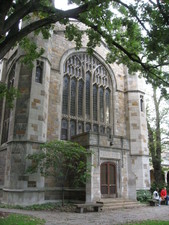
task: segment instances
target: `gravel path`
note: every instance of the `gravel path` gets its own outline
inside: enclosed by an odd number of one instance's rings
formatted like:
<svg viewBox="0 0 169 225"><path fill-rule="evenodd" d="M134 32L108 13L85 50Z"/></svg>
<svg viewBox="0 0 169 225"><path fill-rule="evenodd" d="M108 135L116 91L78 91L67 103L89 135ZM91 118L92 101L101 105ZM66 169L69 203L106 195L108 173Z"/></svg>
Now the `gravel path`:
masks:
<svg viewBox="0 0 169 225"><path fill-rule="evenodd" d="M132 209L111 210L99 212L92 212L80 214L80 213L61 212L57 211L28 211L22 210L8 209L4 209L0 208L1 213L2 212L9 212L25 214L30 215L43 219L45 219L46 223L45 225L118 225L127 223L135 221L146 220L150 219L157 220L164 220L169 221L169 206L153 207L147 206L143 206L145 207L141 207Z"/></svg>

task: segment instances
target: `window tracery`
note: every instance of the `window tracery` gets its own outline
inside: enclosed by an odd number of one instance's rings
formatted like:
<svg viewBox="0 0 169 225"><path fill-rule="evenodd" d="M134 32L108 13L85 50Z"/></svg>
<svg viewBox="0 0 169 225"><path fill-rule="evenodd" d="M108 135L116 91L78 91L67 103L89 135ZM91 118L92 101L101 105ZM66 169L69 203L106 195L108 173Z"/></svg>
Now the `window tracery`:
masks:
<svg viewBox="0 0 169 225"><path fill-rule="evenodd" d="M73 54L67 58L63 66L64 75L63 80L62 107L62 123L64 123L62 127L61 135L61 139L69 139L73 136L81 133L90 131L97 132L110 136L112 128L111 121L111 116L110 112L112 107L112 101L111 97L112 89L110 76L105 66L94 56L90 56L86 53L79 53L77 54ZM67 123L64 122L67 121Z"/></svg>

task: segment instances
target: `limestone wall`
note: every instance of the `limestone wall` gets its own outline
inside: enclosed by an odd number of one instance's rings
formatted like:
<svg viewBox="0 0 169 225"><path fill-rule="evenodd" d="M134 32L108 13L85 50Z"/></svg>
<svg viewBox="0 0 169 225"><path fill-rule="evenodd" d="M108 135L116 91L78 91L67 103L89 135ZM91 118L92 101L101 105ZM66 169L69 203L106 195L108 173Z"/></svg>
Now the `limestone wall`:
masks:
<svg viewBox="0 0 169 225"><path fill-rule="evenodd" d="M126 103L126 109L127 131L127 135L130 140L131 167L132 170L136 177L136 185L137 189L149 189L150 185L149 164L148 138L147 133L146 110L145 108L143 86L141 89L141 85L138 85L140 80L140 82L142 82L138 77L137 75L133 76L131 76L127 74L126 84L126 95L125 99Z"/></svg>

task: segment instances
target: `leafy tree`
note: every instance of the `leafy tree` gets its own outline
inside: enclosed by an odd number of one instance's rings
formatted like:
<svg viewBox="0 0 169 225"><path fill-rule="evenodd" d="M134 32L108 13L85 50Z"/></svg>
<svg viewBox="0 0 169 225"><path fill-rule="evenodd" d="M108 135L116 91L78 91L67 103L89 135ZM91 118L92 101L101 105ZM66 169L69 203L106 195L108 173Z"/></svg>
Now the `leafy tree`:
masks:
<svg viewBox="0 0 169 225"><path fill-rule="evenodd" d="M154 177L156 185L158 184L158 185L163 182L162 177L162 168L161 164L162 160L161 156L163 149L167 149L166 148L169 144L168 133L169 135L168 124L169 126L168 121L169 107L166 99L165 101L163 94L159 95L158 90L155 86L153 89L153 106L149 106L148 111L148 128L149 146L150 154L152 159L152 163L154 171ZM153 111L153 114L150 109L150 107Z"/></svg>
<svg viewBox="0 0 169 225"><path fill-rule="evenodd" d="M27 168L27 173L36 173L40 170L41 175L45 177L52 176L56 179L56 181L62 185L62 200L64 205L64 188L66 184L70 187L79 187L85 184L87 179L90 175L89 165L87 165L87 157L91 153L81 146L74 142L66 141L55 140L55 141L48 142L42 145L40 152L34 153L27 156L28 159L32 160L32 164Z"/></svg>
<svg viewBox="0 0 169 225"><path fill-rule="evenodd" d="M136 0L131 3L127 3L120 0L70 0L67 2L77 4L76 8L64 11L57 8L57 0L55 8L51 0L0 0L0 60L4 57L7 52L17 44L21 44L28 56L23 60L28 63L43 53L43 49L38 49L35 43L31 43L27 35L33 32L36 36L41 32L44 38L48 38L50 34L49 30L54 28L53 24L57 22L65 24L66 28L65 36L71 41L75 40L78 49L82 45L81 40L82 34L86 33L89 39L88 44L88 50L91 54L94 48L103 41L106 43L110 51L106 59L111 63L115 62L119 64L122 63L128 67L130 73L134 73L138 71L146 78L146 80L156 86L165 87L169 85L169 79L168 72L162 68L169 65L169 60L168 56L169 48L169 40L168 36L169 30L169 0L150 0L146 1L142 0ZM69 22L72 18L81 22L89 28L85 31L79 31L78 27ZM24 25L20 27L21 21Z"/></svg>
<svg viewBox="0 0 169 225"><path fill-rule="evenodd" d="M66 35L69 40L75 40L77 44L77 48L81 47L81 33L76 26L70 24L69 19L71 18L76 19L88 26L86 32L89 38L88 47L90 52L103 40L106 42L110 50L108 57L109 62L113 62L122 63L128 66L130 72L141 71L149 82L163 84L164 86L169 85L168 78L168 73L158 69L169 64L168 56L169 48L168 30L169 20L169 0L163 0L151 1L153 0L144 1L136 0L131 3L125 3L120 0L69 0L69 3L76 3L77 7L76 8L64 11L57 8L57 2L55 7L51 4L52 0L7 0L0 0L0 59L2 59L8 51L25 37L32 32L38 33L41 32L45 39L49 37L49 30L52 24L56 22L64 23L66 26ZM21 27L19 26L21 21L25 24ZM31 46L27 45L25 46L29 48ZM31 20L31 16L33 16L33 20Z"/></svg>

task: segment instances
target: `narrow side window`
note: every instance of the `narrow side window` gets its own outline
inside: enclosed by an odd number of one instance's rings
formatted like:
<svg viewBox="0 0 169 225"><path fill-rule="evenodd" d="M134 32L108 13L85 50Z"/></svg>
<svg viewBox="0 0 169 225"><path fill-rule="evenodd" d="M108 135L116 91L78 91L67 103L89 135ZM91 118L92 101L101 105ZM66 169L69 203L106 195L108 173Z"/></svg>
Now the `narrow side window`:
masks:
<svg viewBox="0 0 169 225"><path fill-rule="evenodd" d="M42 83L43 71L43 65L44 65L43 61L41 61L37 60L36 67L36 72L35 81L38 83Z"/></svg>
<svg viewBox="0 0 169 225"><path fill-rule="evenodd" d="M143 113L144 109L144 102L143 95L140 95L140 109Z"/></svg>

